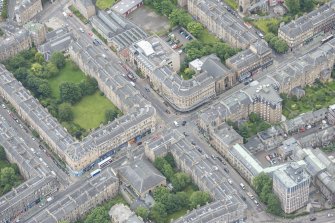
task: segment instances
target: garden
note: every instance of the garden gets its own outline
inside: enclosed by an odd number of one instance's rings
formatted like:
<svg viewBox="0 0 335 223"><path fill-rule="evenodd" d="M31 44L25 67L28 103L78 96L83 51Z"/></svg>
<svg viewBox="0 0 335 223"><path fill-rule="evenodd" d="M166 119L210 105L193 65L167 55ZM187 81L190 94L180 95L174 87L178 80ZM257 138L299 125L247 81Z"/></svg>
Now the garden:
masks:
<svg viewBox="0 0 335 223"><path fill-rule="evenodd" d="M24 51L4 62L6 68L13 73L14 77L26 87L54 117L56 117L61 124L66 127L70 134L79 139L88 134L91 130L96 128L103 124L113 120L122 114L104 95L98 88L97 81L93 78L88 77L80 70L76 64L69 59L65 58L63 54L59 52L53 53L49 61L45 61L44 56L34 48Z"/></svg>
<svg viewBox="0 0 335 223"><path fill-rule="evenodd" d="M18 186L19 185L23 182L23 179L16 164L12 164L8 162L4 148L0 145L0 196L1 196L8 192L13 188Z"/></svg>
<svg viewBox="0 0 335 223"><path fill-rule="evenodd" d="M289 96L285 94L280 94L283 100L282 105L283 109L282 113L287 119L291 119L303 113L310 111L319 110L317 109L325 108L331 105L335 104L335 82L333 81L326 83L321 83L320 81L316 81L312 86L308 86L304 88L305 92L305 96L304 96L299 99L293 96Z"/></svg>

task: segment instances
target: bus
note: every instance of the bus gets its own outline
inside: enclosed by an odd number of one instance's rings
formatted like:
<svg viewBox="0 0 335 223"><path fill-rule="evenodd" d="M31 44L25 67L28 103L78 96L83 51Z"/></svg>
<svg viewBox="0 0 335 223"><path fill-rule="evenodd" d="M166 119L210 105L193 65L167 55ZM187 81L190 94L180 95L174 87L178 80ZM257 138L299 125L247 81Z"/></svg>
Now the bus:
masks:
<svg viewBox="0 0 335 223"><path fill-rule="evenodd" d="M91 177L93 177L97 175L101 172L101 169L95 169L97 170L93 171L90 173Z"/></svg>
<svg viewBox="0 0 335 223"><path fill-rule="evenodd" d="M105 167L111 163L112 162L112 158L110 156L108 157L107 158L103 160L98 163L99 168L101 169Z"/></svg>
<svg viewBox="0 0 335 223"><path fill-rule="evenodd" d="M334 35L330 35L321 40L321 44L323 44L334 38Z"/></svg>

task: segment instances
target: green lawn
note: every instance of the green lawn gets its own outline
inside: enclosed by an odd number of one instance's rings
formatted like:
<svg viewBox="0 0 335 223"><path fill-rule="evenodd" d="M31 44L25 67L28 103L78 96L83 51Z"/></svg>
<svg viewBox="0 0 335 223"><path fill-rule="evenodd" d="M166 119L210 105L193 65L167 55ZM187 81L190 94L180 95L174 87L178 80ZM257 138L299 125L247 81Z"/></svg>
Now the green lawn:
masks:
<svg viewBox="0 0 335 223"><path fill-rule="evenodd" d="M268 26L270 24L278 24L280 21L278 19L274 18L266 18L268 19L263 19L255 20L251 21L251 22L254 26L260 30L265 34L269 33Z"/></svg>
<svg viewBox="0 0 335 223"><path fill-rule="evenodd" d="M97 0L96 2L96 6L102 10L104 10L111 7L116 1L117 0Z"/></svg>
<svg viewBox="0 0 335 223"><path fill-rule="evenodd" d="M335 82L333 81L322 85L315 84L311 87L307 87L303 90L305 90L306 95L299 100L297 100L291 97L284 97L283 106L283 114L286 118L291 119L303 113L316 110L327 107L330 105L335 104Z"/></svg>
<svg viewBox="0 0 335 223"><path fill-rule="evenodd" d="M204 29L202 33L199 37L199 39L198 37L199 41L207 43L215 43L221 41L213 34L209 33L207 29Z"/></svg>
<svg viewBox="0 0 335 223"><path fill-rule="evenodd" d="M85 79L85 74L78 68L74 68L74 67L71 61L67 61L65 66L64 69L61 70L57 77L52 78L48 80L52 91L52 97L57 98L55 99L60 99L60 94L59 87L62 82L69 82L78 83L83 80Z"/></svg>
<svg viewBox="0 0 335 223"><path fill-rule="evenodd" d="M100 124L104 122L105 118L105 111L108 109L113 109L118 110L116 106L111 103L105 96L101 96L99 91L98 90L95 94L86 96L80 101L74 105L73 104L72 110L74 114L74 118L73 122L79 125L87 130L98 127Z"/></svg>
<svg viewBox="0 0 335 223"><path fill-rule="evenodd" d="M224 0L225 3L229 6L235 10L239 9L238 8L238 3L234 0Z"/></svg>

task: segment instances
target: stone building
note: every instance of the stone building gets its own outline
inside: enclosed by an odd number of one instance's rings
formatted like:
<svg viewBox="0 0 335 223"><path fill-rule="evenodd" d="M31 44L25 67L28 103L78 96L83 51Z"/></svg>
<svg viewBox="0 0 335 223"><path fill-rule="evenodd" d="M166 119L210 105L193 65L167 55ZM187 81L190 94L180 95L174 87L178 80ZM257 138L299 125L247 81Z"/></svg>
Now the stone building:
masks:
<svg viewBox="0 0 335 223"><path fill-rule="evenodd" d="M42 1L40 0L20 0L22 1L17 1L18 3L15 7L14 13L16 22L20 25L22 25L28 22L40 12L43 10L42 5Z"/></svg>
<svg viewBox="0 0 335 223"><path fill-rule="evenodd" d="M20 52L27 49L31 48L31 47L33 43L32 39L28 31L24 29L20 29L20 30L9 36L8 38L1 40L0 45L0 61L2 61L14 56Z"/></svg>
<svg viewBox="0 0 335 223"><path fill-rule="evenodd" d="M187 5L188 12L197 20L201 23L211 32L215 34L218 38L222 39L228 43L232 46L236 48L240 48L244 49L248 48L251 44L255 42L259 39L257 35L246 26L240 18L233 14L231 10L230 13L219 1L213 0L188 0Z"/></svg>
<svg viewBox="0 0 335 223"><path fill-rule="evenodd" d="M74 0L73 3L74 5L85 18L88 19L94 15L96 14L95 6L92 1L93 0Z"/></svg>
<svg viewBox="0 0 335 223"><path fill-rule="evenodd" d="M278 29L278 37L279 37L286 41L286 42L291 49L297 47L307 44L312 39L316 36L320 34L325 33L333 29L335 22L335 1L332 0L313 11L292 21L289 23L282 26Z"/></svg>
<svg viewBox="0 0 335 223"><path fill-rule="evenodd" d="M38 23L28 22L28 23L24 25L25 29L29 31L30 35L35 46L37 47L40 45L45 42L46 38L46 32L47 30L45 25L40 23Z"/></svg>

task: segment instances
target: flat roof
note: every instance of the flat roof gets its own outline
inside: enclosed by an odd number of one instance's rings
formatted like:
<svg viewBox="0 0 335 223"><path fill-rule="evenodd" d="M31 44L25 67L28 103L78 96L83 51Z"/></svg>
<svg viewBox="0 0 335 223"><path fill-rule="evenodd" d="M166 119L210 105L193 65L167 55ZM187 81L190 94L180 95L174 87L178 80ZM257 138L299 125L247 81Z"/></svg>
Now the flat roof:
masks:
<svg viewBox="0 0 335 223"><path fill-rule="evenodd" d="M113 10L121 14L123 14L127 12L135 7L139 4L143 2L143 0L122 0L120 1L113 6L112 9Z"/></svg>

